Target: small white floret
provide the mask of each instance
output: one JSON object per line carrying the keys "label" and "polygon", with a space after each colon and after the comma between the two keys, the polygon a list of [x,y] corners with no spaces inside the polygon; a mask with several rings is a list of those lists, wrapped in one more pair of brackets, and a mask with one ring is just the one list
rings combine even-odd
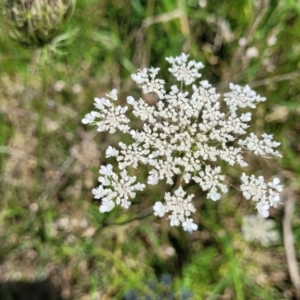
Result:
{"label": "small white floret", "polygon": [[184,230],[189,232],[191,234],[198,229],[198,224],[197,226],[194,222],[193,224],[193,219],[191,218],[187,218],[182,224]]}
{"label": "small white floret", "polygon": [[114,174],[112,165],[110,164],[106,165],[108,166],[101,166],[101,169],[100,167],[99,173],[106,176],[112,176]]}
{"label": "small white floret", "polygon": [[163,202],[158,201],[158,203],[157,201],[153,207],[155,217],[156,216],[163,217],[165,214],[165,209],[163,204],[161,203]]}
{"label": "small white floret", "polygon": [[273,182],[269,182],[268,185],[270,187],[278,191],[279,192],[281,192],[283,190],[283,186],[278,184],[280,183],[280,179],[276,178],[275,179],[274,177]]}
{"label": "small white floret", "polygon": [[170,224],[172,227],[177,226],[179,226],[180,222],[176,217],[177,216],[170,216],[169,220],[170,218]]}
{"label": "small white floret", "polygon": [[106,151],[106,158],[113,157],[117,156],[119,152],[119,151],[114,148],[115,147],[109,146]]}
{"label": "small white floret", "polygon": [[115,206],[115,203],[111,200],[109,200],[105,198],[102,201],[102,203],[100,207],[99,206],[99,211],[102,213],[111,211]]}
{"label": "small white floret", "polygon": [[104,187],[100,185],[99,187],[93,189],[92,192],[94,196],[95,199],[99,199],[106,195],[108,193],[105,191],[106,190],[102,188]]}
{"label": "small white floret", "polygon": [[89,124],[93,123],[95,119],[95,115],[91,114],[93,113],[88,113],[88,115],[87,113],[83,119],[82,118],[82,123],[85,124]]}
{"label": "small white floret", "polygon": [[267,218],[269,215],[269,208],[270,208],[269,204],[261,202],[260,202],[258,203],[257,203],[256,207],[259,213],[262,217]]}

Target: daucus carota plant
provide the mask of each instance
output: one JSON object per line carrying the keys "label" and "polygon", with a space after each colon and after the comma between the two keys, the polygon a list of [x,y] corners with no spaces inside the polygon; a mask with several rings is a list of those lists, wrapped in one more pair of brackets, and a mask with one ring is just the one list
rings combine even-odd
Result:
{"label": "daucus carota plant", "polygon": [[[118,130],[131,136],[132,143],[126,144],[120,141],[118,149],[109,145],[106,151],[106,158],[114,157],[118,166],[118,172],[109,164],[101,166],[99,179],[100,185],[91,191],[96,199],[101,199],[100,213],[108,212],[118,205],[128,208],[137,192],[146,189],[146,184],[155,185],[162,180],[173,187],[164,194],[162,202],[156,202],[153,207],[154,215],[162,217],[167,213],[171,226],[182,225],[184,230],[191,232],[197,229],[191,214],[196,211],[192,201],[194,195],[185,191],[185,185],[192,183],[198,184],[202,190],[207,191],[207,198],[217,202],[221,197],[221,193],[226,193],[228,188],[220,165],[222,161],[232,166],[237,165],[241,167],[247,166],[243,156],[247,151],[259,156],[281,156],[275,149],[280,143],[273,141],[272,135],[263,134],[261,140],[253,133],[247,134],[248,124],[251,120],[251,113],[247,110],[256,108],[256,104],[266,100],[248,86],[229,85],[230,91],[222,97],[206,80],[198,81],[201,76],[199,70],[204,67],[202,63],[188,60],[188,55],[182,53],[181,56],[165,58],[171,65],[169,71],[179,82],[179,86],[173,85],[167,92],[164,79],[156,78],[160,68],[146,68],[131,76],[143,93],[154,95],[155,103],[149,103],[141,98],[127,97],[127,102],[134,116],[142,121],[143,125],[141,129],[134,129],[129,126],[130,121],[126,114],[128,107],[123,107],[117,104],[118,99],[117,90],[113,90],[103,98],[95,98],[94,106],[97,110],[89,113],[81,120],[85,124],[95,124],[99,132],[109,131],[112,135]],[[282,189],[279,179],[275,178],[272,182],[266,183],[263,177],[249,176],[242,172],[241,181],[241,190],[245,198],[252,201],[261,215],[267,217],[271,206],[275,207],[279,201],[279,193]],[[129,175],[128,168],[138,168],[142,165],[148,165],[148,177],[145,183],[137,182],[137,177]],[[225,102],[225,109],[221,110],[221,101]]]}

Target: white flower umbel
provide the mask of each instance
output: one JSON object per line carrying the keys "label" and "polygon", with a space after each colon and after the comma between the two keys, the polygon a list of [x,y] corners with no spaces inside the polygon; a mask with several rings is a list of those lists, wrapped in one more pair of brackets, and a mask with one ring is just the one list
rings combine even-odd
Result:
{"label": "white flower umbel", "polygon": [[[193,194],[188,194],[184,189],[187,184],[198,184],[207,194],[207,198],[216,201],[220,199],[222,194],[228,191],[225,175],[221,168],[222,162],[234,166],[244,167],[248,165],[244,160],[244,153],[250,153],[261,157],[281,156],[275,149],[280,143],[273,141],[273,136],[264,133],[261,139],[251,132],[247,134],[252,115],[249,109],[254,109],[259,102],[265,101],[265,98],[260,96],[248,86],[229,85],[230,91],[222,97],[207,80],[198,81],[201,75],[198,71],[204,67],[202,63],[188,60],[188,55],[182,54],[178,56],[165,58],[171,65],[169,72],[180,82],[167,90],[164,79],[158,78],[159,68],[145,68],[130,76],[146,95],[152,93],[151,104],[142,98],[127,97],[127,103],[132,109],[133,115],[143,123],[142,127],[136,130],[136,122],[130,127],[130,121],[126,114],[128,107],[119,105],[117,91],[113,90],[106,98],[95,98],[94,106],[97,110],[86,115],[81,122],[85,124],[95,124],[100,132],[105,131],[114,134],[117,130],[129,135],[131,142],[119,142],[118,147],[109,146],[106,151],[106,158],[115,160],[120,172],[114,173],[112,165],[101,166],[99,179],[100,185],[92,191],[95,198],[103,200],[99,211],[108,213],[116,204],[128,208],[137,191],[144,190],[145,184],[136,182],[136,178],[128,175],[128,168],[138,169],[143,165],[147,166],[148,174],[147,185],[155,185],[162,180],[175,188],[168,188],[163,199],[153,204],[154,215],[161,217],[168,213],[171,226],[182,225],[184,230],[192,232],[198,228],[191,216],[196,210],[192,202]],[[267,218],[269,208],[277,206],[282,188],[277,178],[267,184],[262,177],[249,176],[243,173],[241,189],[245,198],[252,201],[261,215]]]}
{"label": "white flower umbel", "polygon": [[247,242],[258,242],[262,245],[266,247],[270,246],[279,242],[280,238],[279,232],[275,229],[276,225],[275,221],[270,219],[266,219],[258,215],[249,215],[243,217],[242,224],[242,230],[244,238]]}
{"label": "white flower umbel", "polygon": [[273,206],[273,207],[277,207],[277,203],[280,201],[279,192],[283,191],[283,186],[278,184],[281,182],[278,178],[274,178],[273,182],[265,183],[263,176],[259,176],[257,179],[254,175],[248,176],[243,172],[241,179],[242,183],[241,188],[242,193],[243,191],[243,196],[248,200],[252,200],[261,216],[265,217],[269,217],[269,208]]}
{"label": "white flower umbel", "polygon": [[[171,193],[165,193],[165,198],[166,204],[164,205],[159,201],[155,203],[154,207],[154,214],[161,217],[168,212],[172,212],[169,218],[170,220],[171,226],[179,226],[180,222],[184,223],[190,215],[196,211],[196,210],[192,202],[191,202],[194,195],[189,195],[185,198],[186,193],[181,186],[176,190],[174,191],[174,195],[171,195]],[[193,226],[191,227],[187,227],[183,230],[192,231],[190,228],[194,228],[195,231],[198,227],[197,225]]]}
{"label": "white flower umbel", "polygon": [[117,204],[127,208],[129,207],[131,203],[128,198],[135,198],[136,194],[136,191],[140,191],[144,189],[146,185],[139,183],[133,184],[137,181],[135,176],[132,177],[128,175],[126,170],[121,171],[119,176],[113,172],[113,168],[110,164],[106,166],[101,166],[99,173],[104,176],[99,176],[98,181],[100,182],[100,186],[98,188],[91,190],[97,200],[98,199],[102,198],[102,204],[100,207],[100,212],[106,212],[111,210]]}

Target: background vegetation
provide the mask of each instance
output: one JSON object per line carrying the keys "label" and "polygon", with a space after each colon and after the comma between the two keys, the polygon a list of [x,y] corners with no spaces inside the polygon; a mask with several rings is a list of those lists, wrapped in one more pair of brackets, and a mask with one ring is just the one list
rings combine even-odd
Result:
{"label": "background vegetation", "polygon": [[[296,299],[297,275],[293,281],[287,263],[286,252],[291,250],[284,246],[284,240],[293,234],[296,259],[300,260],[300,211],[299,204],[300,182],[300,3],[296,0],[232,0],[228,1],[184,0],[125,0],[78,0],[76,9],[68,27],[79,31],[59,49],[66,54],[52,53],[47,65],[41,63],[40,51],[19,46],[10,40],[1,15],[0,20],[0,170],[0,282],[4,299],[22,299],[15,295],[20,294],[27,299],[34,299],[18,285],[11,289],[8,283],[19,282],[49,282],[63,299]],[[294,215],[285,214],[283,205],[270,212],[282,237],[281,243],[268,248],[244,242],[241,230],[242,215],[255,213],[252,206],[234,188],[218,204],[207,200],[201,191],[196,191],[199,230],[191,236],[180,228],[170,228],[167,220],[148,216],[153,202],[161,198],[161,191],[154,189],[140,197],[128,211],[117,209],[105,215],[98,213],[99,202],[92,200],[91,189],[96,186],[99,166],[105,159],[103,152],[109,144],[118,141],[118,135],[96,134],[95,129],[81,125],[81,118],[91,110],[94,97],[103,95],[113,88],[117,88],[124,97],[138,92],[130,78],[130,73],[149,65],[162,67],[161,76],[167,76],[166,56],[176,56],[183,51],[206,64],[203,75],[221,91],[226,91],[229,82],[248,84],[269,100],[258,106],[252,129],[258,134],[263,132],[274,133],[275,139],[282,142],[280,150],[284,158],[277,160],[250,160],[249,171],[270,178],[275,174],[281,178],[285,186],[282,202],[295,203]],[[40,299],[60,299],[45,288]],[[235,169],[227,168],[234,186],[238,175]],[[283,220],[293,228],[291,232],[282,230]]]}

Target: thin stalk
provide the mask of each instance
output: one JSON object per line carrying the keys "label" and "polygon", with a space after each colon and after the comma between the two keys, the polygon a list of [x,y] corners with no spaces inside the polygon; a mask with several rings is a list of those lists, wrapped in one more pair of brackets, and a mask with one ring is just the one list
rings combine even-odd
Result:
{"label": "thin stalk", "polygon": [[[39,72],[41,72],[42,90],[42,95],[41,100],[39,104],[39,114],[37,126],[37,135],[38,143],[36,152],[36,156],[37,162],[35,176],[35,183],[36,197],[38,200],[42,185],[42,159],[44,151],[43,147],[44,131],[44,123],[46,107],[47,97],[47,86],[48,78],[47,73],[48,51],[47,47],[37,51],[42,51],[39,63]],[[38,234],[43,242],[46,240],[45,222],[43,214],[43,210],[44,203],[38,203],[39,207],[37,214],[38,219],[40,224]]]}
{"label": "thin stalk", "polygon": [[39,184],[41,177],[41,164],[43,152],[43,136],[44,124],[45,112],[47,97],[47,49],[45,48],[41,50],[38,51],[42,51],[42,56],[40,61],[40,65],[42,69],[41,71],[42,89],[42,95],[41,100],[39,104],[39,114],[37,128],[37,137],[38,141],[37,152],[36,158],[37,156],[37,165],[35,177],[36,181],[36,185],[39,186]]}

